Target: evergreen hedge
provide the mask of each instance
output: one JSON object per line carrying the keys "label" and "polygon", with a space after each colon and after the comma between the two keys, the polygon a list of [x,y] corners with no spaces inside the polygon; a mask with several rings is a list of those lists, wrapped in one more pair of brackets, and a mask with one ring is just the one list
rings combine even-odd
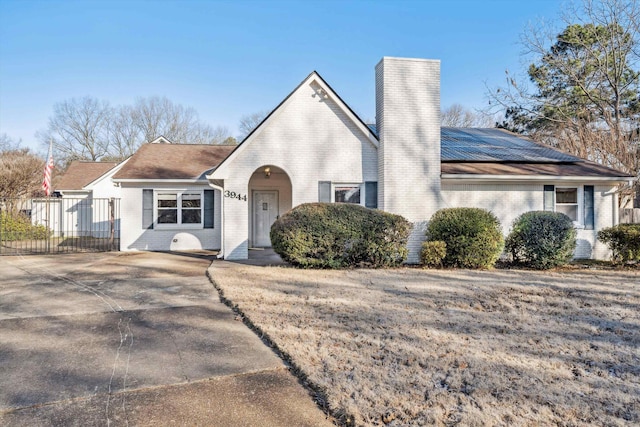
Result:
{"label": "evergreen hedge", "polygon": [[571,218],[561,213],[545,211],[531,211],[521,215],[514,220],[511,231],[506,240],[506,249],[511,255],[515,263],[537,269],[548,269],[565,264],[571,260],[576,246],[576,233]]}
{"label": "evergreen hedge", "polygon": [[442,241],[427,241],[423,242],[420,255],[420,263],[426,267],[435,267],[435,268],[443,266],[443,260],[446,255],[446,243]]}
{"label": "evergreen hedge", "polygon": [[616,226],[602,229],[597,234],[598,240],[606,244],[612,252],[612,258],[614,262],[625,262],[635,260],[640,260],[640,224],[620,224]]}
{"label": "evergreen hedge", "polygon": [[443,241],[446,245],[446,254],[443,259],[443,265],[449,267],[476,268],[491,268],[500,256],[504,246],[504,238],[501,231],[499,220],[489,211],[477,208],[448,208],[439,210],[431,218],[426,233],[427,241]]}
{"label": "evergreen hedge", "polygon": [[405,261],[408,252],[406,245],[412,225],[403,217],[353,204],[341,203],[310,203],[300,205],[283,215],[272,225],[270,236],[273,248],[284,260],[296,266],[306,268],[316,268],[381,267],[388,267],[400,265]]}

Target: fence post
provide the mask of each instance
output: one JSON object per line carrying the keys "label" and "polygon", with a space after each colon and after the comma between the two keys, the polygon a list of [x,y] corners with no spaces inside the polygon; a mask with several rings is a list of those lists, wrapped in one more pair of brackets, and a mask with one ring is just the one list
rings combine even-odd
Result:
{"label": "fence post", "polygon": [[[45,223],[48,230],[50,230],[50,200],[50,196],[48,195],[46,199],[46,210]],[[46,253],[49,254],[50,252],[51,237],[49,232],[47,232],[46,249]]]}
{"label": "fence post", "polygon": [[114,250],[114,245],[115,223],[115,202],[113,197],[109,199],[109,213],[110,231],[109,244],[110,250]]}

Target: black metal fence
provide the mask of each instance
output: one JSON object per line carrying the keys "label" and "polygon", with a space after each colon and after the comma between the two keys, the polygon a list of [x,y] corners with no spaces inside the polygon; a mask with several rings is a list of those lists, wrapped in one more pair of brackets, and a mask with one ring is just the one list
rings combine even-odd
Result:
{"label": "black metal fence", "polygon": [[120,199],[68,198],[0,199],[0,255],[18,255],[75,252],[97,252],[118,250],[120,235]]}

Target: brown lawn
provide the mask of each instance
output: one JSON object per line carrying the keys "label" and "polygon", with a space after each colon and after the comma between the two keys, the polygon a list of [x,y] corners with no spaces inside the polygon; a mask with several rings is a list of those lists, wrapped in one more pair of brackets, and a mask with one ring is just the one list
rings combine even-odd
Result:
{"label": "brown lawn", "polygon": [[289,358],[318,392],[316,398],[342,425],[458,425],[473,426],[564,425],[640,425],[640,272],[537,272],[506,270],[485,271],[397,269],[385,270],[313,271],[279,267],[258,267],[214,261],[211,275],[224,296]]}

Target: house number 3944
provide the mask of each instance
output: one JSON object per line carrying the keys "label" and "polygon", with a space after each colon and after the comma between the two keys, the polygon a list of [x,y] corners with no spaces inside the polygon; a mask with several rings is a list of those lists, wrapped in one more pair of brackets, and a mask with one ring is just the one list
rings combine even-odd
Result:
{"label": "house number 3944", "polygon": [[224,192],[224,197],[226,198],[230,198],[239,200],[243,201],[247,201],[247,195],[242,195],[239,193],[234,192],[232,191],[228,191],[228,190]]}

